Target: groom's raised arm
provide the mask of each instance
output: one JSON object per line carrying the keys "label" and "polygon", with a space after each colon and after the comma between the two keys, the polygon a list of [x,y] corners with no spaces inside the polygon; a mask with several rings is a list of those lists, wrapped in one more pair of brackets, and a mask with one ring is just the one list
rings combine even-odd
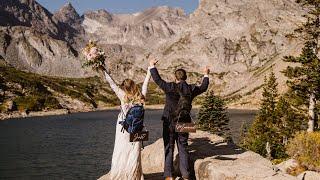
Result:
{"label": "groom's raised arm", "polygon": [[155,83],[165,92],[169,92],[171,88],[169,87],[171,87],[170,83],[167,82],[162,79],[156,67],[151,67],[150,71],[151,73],[151,75]]}
{"label": "groom's raised arm", "polygon": [[201,94],[205,92],[205,90],[206,92],[209,86],[209,75],[210,71],[207,67],[204,71],[205,71],[205,73],[204,77],[200,86],[195,86],[194,91],[193,89],[193,94],[196,96]]}

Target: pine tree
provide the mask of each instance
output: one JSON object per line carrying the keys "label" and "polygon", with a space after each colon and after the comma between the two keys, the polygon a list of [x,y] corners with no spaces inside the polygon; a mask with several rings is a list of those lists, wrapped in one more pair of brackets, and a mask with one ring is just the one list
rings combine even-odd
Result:
{"label": "pine tree", "polygon": [[251,150],[260,154],[267,157],[267,149],[265,145],[270,144],[272,152],[272,157],[277,157],[276,151],[277,152],[281,143],[279,143],[279,132],[278,134],[276,125],[278,120],[276,110],[276,106],[278,94],[277,87],[278,83],[276,81],[275,73],[271,73],[268,80],[266,76],[265,79],[262,96],[263,96],[260,108],[258,113],[251,127],[250,127],[246,136],[243,140],[242,144],[244,148]]}
{"label": "pine tree", "polygon": [[274,124],[279,139],[277,141],[279,145],[277,147],[279,148],[274,151],[276,157],[283,157],[287,156],[285,152],[285,148],[289,139],[293,138],[294,135],[298,132],[302,130],[305,121],[300,120],[304,118],[303,114],[298,113],[295,109],[293,109],[287,96],[287,94],[286,94],[282,96],[281,96],[278,101],[276,107],[276,116],[278,120],[276,124]]}
{"label": "pine tree", "polygon": [[291,138],[293,134],[294,134],[299,131],[302,130],[303,126],[305,126],[305,121],[302,121],[300,120],[305,118],[304,114],[302,114],[295,110],[292,106],[290,102],[290,100],[287,96],[287,94],[286,94],[281,97],[280,98],[277,104],[277,108],[276,106],[277,112],[277,117],[280,117],[280,121],[278,122],[282,123],[279,125],[282,130],[282,132],[286,137],[286,139]]}
{"label": "pine tree", "polygon": [[290,89],[295,95],[297,99],[303,99],[304,101],[299,104],[300,106],[305,105],[308,107],[309,116],[308,127],[308,132],[312,132],[315,128],[316,114],[316,103],[319,98],[320,94],[320,64],[319,57],[320,41],[319,43],[320,35],[320,0],[296,0],[300,5],[308,9],[308,13],[304,17],[306,18],[306,22],[302,26],[294,31],[303,38],[305,42],[305,44],[300,55],[298,57],[288,56],[284,57],[284,61],[299,64],[293,67],[289,66],[284,72],[285,76],[286,76],[290,79],[287,83]]}
{"label": "pine tree", "polygon": [[217,96],[211,91],[206,94],[206,95],[203,100],[198,114],[198,128],[205,131],[209,131],[216,134],[224,137],[229,138],[229,129],[228,125],[229,121],[229,118],[227,114],[227,110],[226,105],[223,99]]}
{"label": "pine tree", "polygon": [[[302,129],[304,121],[299,120],[304,118],[303,114],[299,113],[292,107],[290,99],[292,94],[288,93],[278,98],[277,84],[275,74],[271,72],[269,79],[265,78],[265,81],[263,91],[263,96],[261,106],[258,113],[252,125],[244,136],[242,140],[241,144],[244,148],[249,149],[258,153],[264,156],[270,156],[273,158],[282,158],[287,157],[286,151],[285,149],[288,139],[292,138],[294,134]],[[272,150],[269,155],[268,155],[268,149]],[[267,149],[267,143],[269,146]]]}

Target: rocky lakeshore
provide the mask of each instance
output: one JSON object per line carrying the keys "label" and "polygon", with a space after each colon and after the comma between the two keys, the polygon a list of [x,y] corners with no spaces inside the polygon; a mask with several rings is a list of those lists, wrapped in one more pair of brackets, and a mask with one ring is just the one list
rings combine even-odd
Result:
{"label": "rocky lakeshore", "polygon": [[[0,113],[0,121],[2,120],[6,120],[14,118],[22,118],[33,117],[46,116],[59,115],[75,113],[84,112],[91,112],[109,110],[120,110],[119,107],[120,106],[111,106],[109,107],[102,107],[94,109],[80,109],[76,111],[75,110],[71,111],[67,109],[46,110],[43,111],[31,112],[30,113],[15,111],[16,112]],[[149,110],[154,110],[163,109],[164,105],[147,105],[145,108]]]}
{"label": "rocky lakeshore", "polygon": [[[67,109],[62,109],[48,110],[31,112],[27,114],[26,112],[19,112],[19,111],[4,113],[0,113],[0,121],[2,120],[6,120],[14,118],[23,118],[30,117],[45,116],[60,115],[73,113],[84,112],[90,112],[108,110],[117,110],[120,108],[117,106],[110,106],[108,107],[101,107],[94,109],[83,109],[73,110],[71,111]],[[247,107],[249,108],[234,106],[229,106],[228,109],[237,110],[257,110],[257,107]],[[154,110],[163,109],[165,105],[161,104],[157,104],[159,105],[147,105],[145,108],[149,110]],[[195,105],[194,108],[195,109],[199,109],[200,107],[199,105]]]}
{"label": "rocky lakeshore", "polygon": [[4,113],[0,113],[0,120],[5,120],[15,118],[23,118],[30,117],[43,116],[60,115],[65,114],[69,114],[69,111],[66,109],[56,109],[58,110],[43,111],[35,112],[31,112],[27,114],[26,112],[18,112]]}
{"label": "rocky lakeshore", "polygon": [[[311,173],[305,172],[297,177],[295,177],[285,173],[283,167],[279,168],[273,165],[270,161],[255,153],[250,151],[246,151],[240,148],[235,145],[226,143],[223,138],[203,131],[196,131],[198,132],[190,135],[189,145],[191,158],[191,163],[195,169],[192,173],[195,178],[201,180],[294,180],[299,179],[312,180],[318,178],[320,174],[313,172]],[[142,154],[142,167],[145,175],[145,179],[159,180],[163,179],[162,175],[164,166],[163,159],[163,142],[161,138],[159,140],[143,149]],[[99,178],[99,180],[109,180],[109,173]],[[178,161],[174,160],[175,169],[178,169]],[[178,170],[175,175],[179,176]],[[177,160],[177,153],[175,156]]]}

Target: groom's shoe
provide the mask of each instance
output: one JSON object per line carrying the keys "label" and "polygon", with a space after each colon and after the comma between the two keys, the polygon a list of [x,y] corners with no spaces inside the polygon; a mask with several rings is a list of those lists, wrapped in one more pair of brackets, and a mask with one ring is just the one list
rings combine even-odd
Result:
{"label": "groom's shoe", "polygon": [[165,180],[174,180],[174,178],[172,177],[166,177]]}

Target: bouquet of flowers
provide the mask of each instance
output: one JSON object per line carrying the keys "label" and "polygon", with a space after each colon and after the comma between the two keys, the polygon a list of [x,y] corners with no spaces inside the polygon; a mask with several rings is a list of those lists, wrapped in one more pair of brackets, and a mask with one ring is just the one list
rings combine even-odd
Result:
{"label": "bouquet of flowers", "polygon": [[104,51],[99,47],[98,47],[96,43],[92,41],[89,41],[89,42],[83,50],[82,52],[86,60],[82,65],[84,67],[91,67],[95,70],[97,71],[102,68],[104,68],[106,56]]}

